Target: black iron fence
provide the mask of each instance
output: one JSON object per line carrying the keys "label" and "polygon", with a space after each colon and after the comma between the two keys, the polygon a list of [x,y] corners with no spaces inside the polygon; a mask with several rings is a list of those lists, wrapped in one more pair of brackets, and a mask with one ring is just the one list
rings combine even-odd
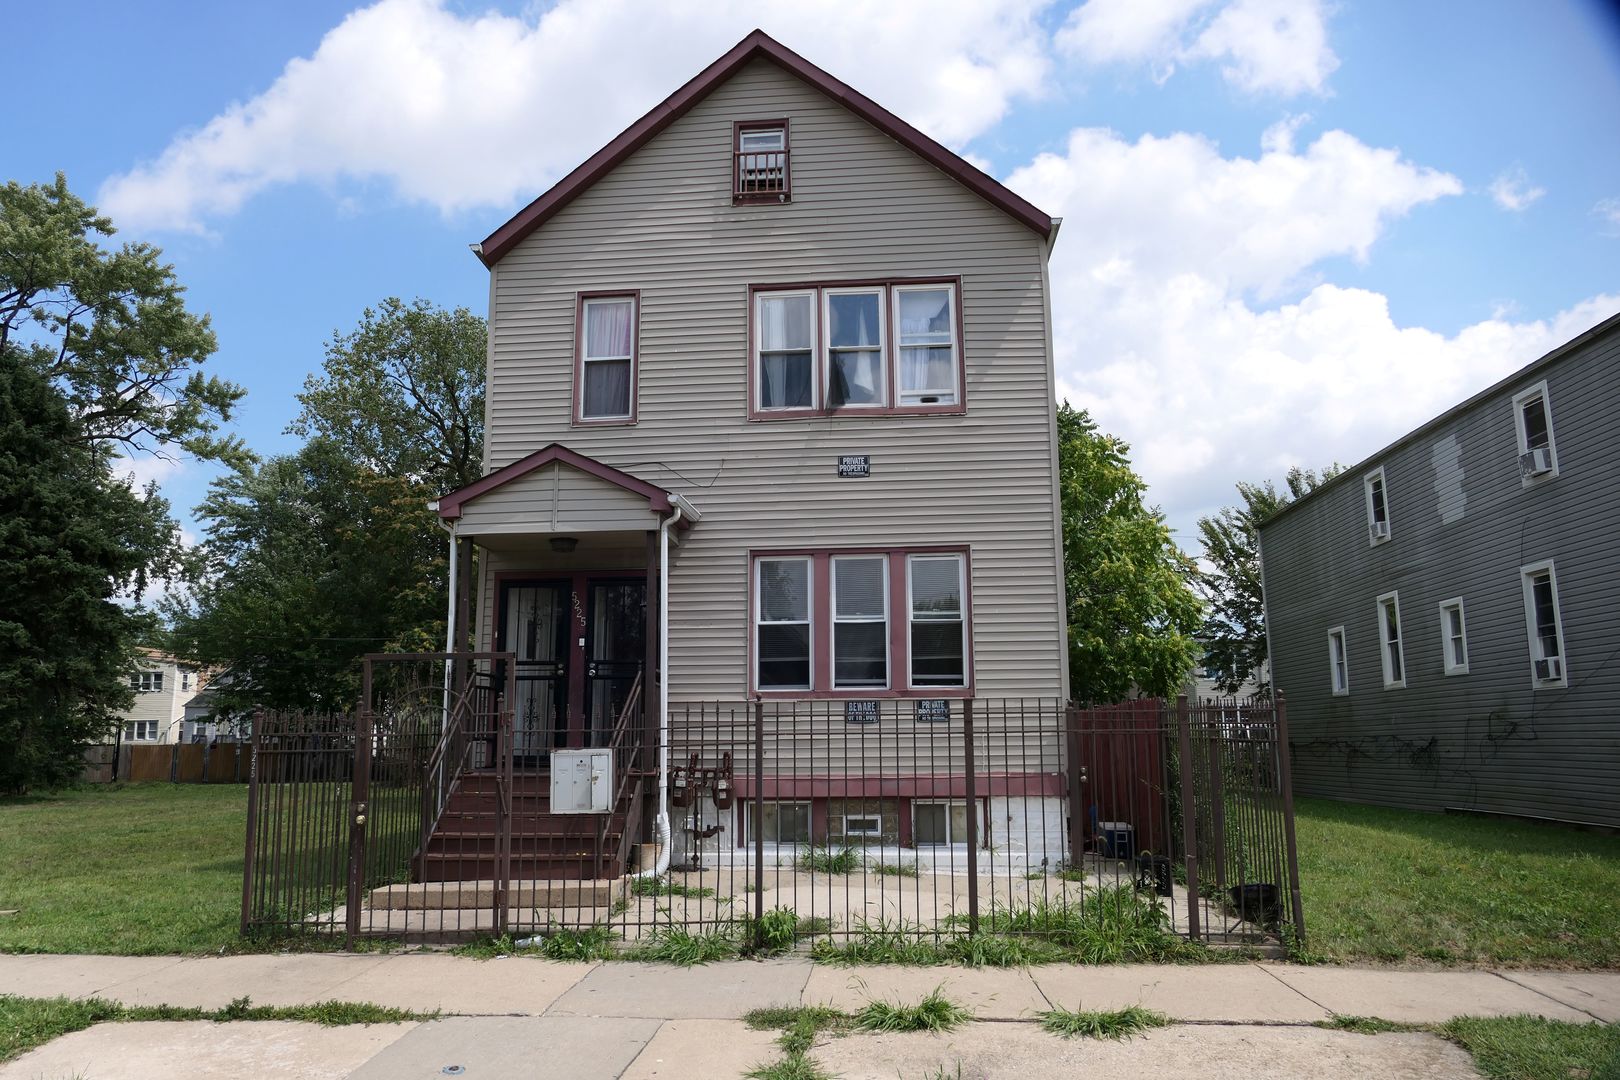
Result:
{"label": "black iron fence", "polygon": [[[510,686],[502,686],[499,655],[483,653],[443,690],[443,655],[412,656],[369,675],[367,705],[351,717],[260,717],[255,729],[243,930],[449,941],[506,933],[518,938],[590,929],[635,943],[673,932],[745,935],[771,924],[801,939],[843,944],[881,937],[937,941],[989,934],[1036,934],[1125,907],[1196,941],[1253,943],[1304,930],[1293,837],[1285,715],[1280,702],[1190,704],[1147,700],[1085,710],[1047,699],[689,702],[671,705],[663,761],[638,708],[625,710],[600,753],[535,762],[513,752]],[[601,812],[570,813],[564,802],[593,795]]]}

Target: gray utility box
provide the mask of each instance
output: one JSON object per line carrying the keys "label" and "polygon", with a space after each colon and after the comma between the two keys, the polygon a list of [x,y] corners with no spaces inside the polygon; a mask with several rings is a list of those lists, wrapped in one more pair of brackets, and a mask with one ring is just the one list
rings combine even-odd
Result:
{"label": "gray utility box", "polygon": [[550,812],[557,814],[606,814],[612,811],[613,750],[606,748],[580,750],[554,750],[550,756]]}

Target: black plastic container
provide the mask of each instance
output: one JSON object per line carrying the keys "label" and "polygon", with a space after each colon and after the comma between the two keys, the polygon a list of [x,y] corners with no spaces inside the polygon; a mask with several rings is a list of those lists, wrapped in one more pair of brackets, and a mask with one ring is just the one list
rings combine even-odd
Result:
{"label": "black plastic container", "polygon": [[1228,893],[1233,908],[1244,921],[1265,926],[1275,926],[1281,919],[1281,894],[1278,886],[1270,883],[1246,883],[1230,887]]}

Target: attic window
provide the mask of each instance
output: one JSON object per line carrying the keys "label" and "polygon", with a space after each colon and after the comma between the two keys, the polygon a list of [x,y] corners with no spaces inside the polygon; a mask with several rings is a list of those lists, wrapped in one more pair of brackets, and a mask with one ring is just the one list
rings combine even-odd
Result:
{"label": "attic window", "polygon": [[738,122],[734,124],[733,149],[733,203],[789,202],[791,193],[789,158],[790,154],[788,124],[786,120]]}

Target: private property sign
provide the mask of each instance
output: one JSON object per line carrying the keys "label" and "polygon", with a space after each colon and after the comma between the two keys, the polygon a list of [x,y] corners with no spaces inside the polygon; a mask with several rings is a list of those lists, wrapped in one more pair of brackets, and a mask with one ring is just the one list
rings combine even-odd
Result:
{"label": "private property sign", "polygon": [[869,455],[840,455],[838,462],[838,477],[843,478],[863,478],[869,476],[871,467]]}

